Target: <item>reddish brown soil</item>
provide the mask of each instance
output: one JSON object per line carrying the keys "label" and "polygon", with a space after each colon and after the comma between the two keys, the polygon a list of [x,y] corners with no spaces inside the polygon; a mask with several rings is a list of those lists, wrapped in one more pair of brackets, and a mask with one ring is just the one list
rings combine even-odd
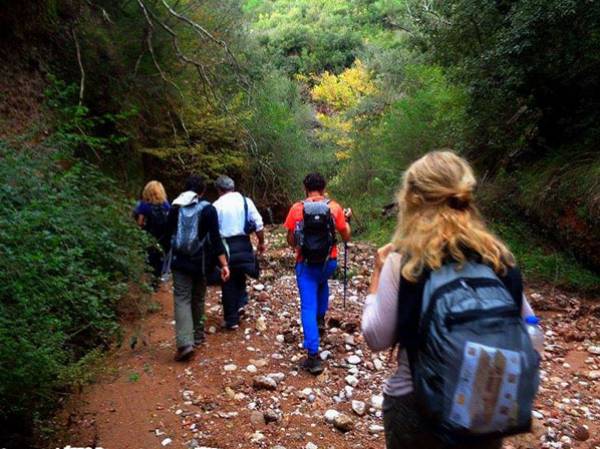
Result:
{"label": "reddish brown soil", "polygon": [[[148,345],[133,351],[126,347],[121,348],[114,356],[107,359],[105,363],[116,370],[115,375],[109,375],[87,389],[80,397],[74,398],[69,408],[71,426],[65,436],[53,446],[98,446],[108,449],[142,449],[159,447],[163,438],[170,437],[173,441],[170,447],[183,447],[193,436],[176,411],[181,405],[185,413],[200,414],[201,418],[190,416],[188,423],[198,422],[198,428],[210,432],[210,437],[202,440],[201,445],[222,448],[250,447],[249,439],[255,429],[250,422],[250,411],[245,406],[247,402],[238,402],[228,397],[223,388],[227,386],[253,394],[248,385],[254,375],[240,372],[257,354],[246,351],[247,342],[243,339],[245,325],[235,333],[218,330],[216,334],[207,336],[207,342],[189,363],[177,363],[173,361],[172,294],[166,286],[155,296],[164,308],[144,321]],[[287,407],[283,404],[284,419],[282,423],[259,426],[271,445],[279,443],[289,448],[303,448],[309,439],[322,447],[351,447],[352,437],[335,431],[321,420],[307,420],[300,416],[286,415]],[[270,364],[259,371],[263,373],[282,371],[287,373],[288,367],[280,367],[281,361],[269,358],[273,338],[253,339],[252,347],[261,348]],[[307,374],[300,373],[297,378],[290,380],[291,385],[316,387],[327,382],[327,376],[318,380]],[[194,402],[198,401],[199,405],[183,406],[182,391],[187,389],[194,390]],[[212,407],[221,412],[237,411],[240,415],[231,419],[216,418],[210,411]],[[371,437],[372,441],[362,441],[360,446],[365,449],[382,447],[382,437]],[[224,374],[223,363],[235,363],[238,367],[237,372]],[[208,313],[207,326],[219,326],[219,316]],[[216,303],[216,292],[212,291],[207,308]],[[260,392],[256,396],[272,396],[271,392]],[[317,409],[320,403],[316,402],[307,407]],[[299,398],[291,398],[294,403],[302,402]],[[133,381],[132,376],[139,375],[139,380]],[[158,428],[164,435],[155,435]]]}
{"label": "reddish brown soil", "polygon": [[[207,342],[189,363],[173,362],[174,344],[172,297],[170,285],[165,285],[155,297],[162,307],[159,312],[149,315],[141,324],[147,343],[132,350],[127,346],[122,347],[104,361],[105,374],[72,399],[59,418],[65,431],[50,446],[101,447],[105,449],[137,449],[160,448],[166,437],[172,440],[168,448],[186,448],[193,438],[199,446],[219,448],[272,448],[279,444],[288,449],[305,448],[309,441],[321,448],[384,448],[383,434],[369,434],[369,425],[382,423],[372,410],[363,417],[354,416],[348,400],[336,405],[331,398],[343,388],[347,368],[342,361],[349,351],[362,350],[364,367],[353,398],[369,402],[371,395],[381,392],[381,383],[394,367],[381,355],[387,368],[378,372],[368,365],[375,355],[366,348],[357,330],[345,328],[356,339],[356,347],[350,349],[339,343],[340,333],[328,337],[332,356],[324,375],[317,378],[301,372],[295,375],[293,357],[300,355],[297,299],[291,270],[292,260],[286,249],[271,250],[262,282],[267,286],[264,292],[252,290],[248,317],[237,332],[226,332],[220,329],[219,291],[209,290],[206,327],[216,326],[216,333],[207,335]],[[586,378],[590,370],[599,369],[600,356],[593,356],[587,351],[590,345],[598,345],[599,320],[584,301],[549,290],[530,292],[536,309],[552,308],[550,312],[542,312],[546,330],[553,330],[546,342],[551,346],[543,365],[543,380],[536,407],[545,417],[534,421],[534,433],[507,440],[505,447],[522,448],[596,448],[600,418],[600,382]],[[354,277],[348,309],[342,314],[339,282],[333,281],[333,314],[341,317],[342,326],[358,324],[366,279],[359,274]],[[275,392],[255,391],[251,386],[255,374],[245,371],[252,359],[265,359],[268,365],[258,368],[258,375],[282,371],[287,376]],[[325,422],[322,414],[330,408],[347,413],[355,422],[355,429],[344,434]],[[284,413],[281,422],[253,425],[249,406],[262,411],[276,407]],[[355,250],[354,272],[363,274],[370,263],[371,248],[364,246]],[[590,436],[584,443],[573,438],[576,426],[588,425]],[[299,394],[307,386],[317,391],[315,402],[309,402]],[[267,330],[257,331],[257,317],[266,316]],[[277,342],[275,336],[291,332],[293,342]],[[551,434],[550,440],[561,445],[543,446],[540,437]],[[265,436],[261,442],[251,442],[251,437],[257,429]],[[236,370],[226,373],[224,366],[231,363],[237,366]],[[569,443],[559,442],[562,437],[569,437]],[[125,341],[135,331],[128,329]],[[243,392],[244,398],[232,396]],[[280,353],[284,358],[273,358]]]}

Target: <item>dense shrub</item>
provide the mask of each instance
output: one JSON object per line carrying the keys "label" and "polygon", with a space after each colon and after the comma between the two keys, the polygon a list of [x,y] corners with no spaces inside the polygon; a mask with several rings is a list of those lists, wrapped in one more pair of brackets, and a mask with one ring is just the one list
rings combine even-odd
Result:
{"label": "dense shrub", "polygon": [[414,160],[429,151],[445,147],[457,148],[463,133],[465,93],[448,82],[439,68],[430,66],[416,65],[405,68],[402,88],[404,96],[390,104],[378,118],[366,127],[357,129],[353,151],[335,180],[334,187],[336,192],[353,203],[357,213],[357,231],[366,230],[371,224],[378,226],[382,206],[392,202],[395,191],[399,185],[403,170]]}
{"label": "dense shrub", "polygon": [[60,393],[68,389],[71,369],[81,369],[79,361],[92,349],[109,343],[117,330],[116,308],[130,281],[138,280],[144,271],[144,238],[128,215],[128,206],[113,183],[87,163],[54,160],[47,149],[36,147],[35,152],[17,151],[0,142],[0,202],[4,210],[0,217],[0,374],[0,429],[28,428],[34,420],[56,405]]}
{"label": "dense shrub", "polygon": [[298,84],[275,72],[258,87],[253,99],[252,112],[248,117],[246,122],[248,129],[254,136],[255,144],[252,148],[250,161],[252,173],[246,183],[249,190],[266,197],[274,198],[284,204],[302,195],[302,179],[308,171],[318,170],[328,176],[334,172],[336,163],[334,152],[331,148],[317,144],[316,139],[311,136],[313,128],[317,125],[312,109],[302,102]]}

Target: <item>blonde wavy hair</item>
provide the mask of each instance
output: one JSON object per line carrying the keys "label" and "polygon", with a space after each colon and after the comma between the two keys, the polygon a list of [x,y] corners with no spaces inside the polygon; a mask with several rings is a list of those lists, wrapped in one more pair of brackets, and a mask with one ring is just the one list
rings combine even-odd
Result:
{"label": "blonde wavy hair", "polygon": [[158,181],[154,180],[147,183],[144,188],[142,193],[142,197],[143,201],[153,204],[163,204],[167,199],[166,192],[163,185]]}
{"label": "blonde wavy hair", "polygon": [[425,269],[435,270],[440,268],[445,261],[451,259],[461,264],[474,255],[480,256],[482,262],[490,266],[499,274],[505,274],[508,267],[515,266],[514,256],[502,242],[488,230],[474,203],[474,192],[476,180],[472,169],[468,162],[450,150],[431,152],[414,162],[404,174],[402,186],[397,195],[399,210],[397,228],[392,242],[395,248],[402,256],[402,274],[404,278],[415,283]]}

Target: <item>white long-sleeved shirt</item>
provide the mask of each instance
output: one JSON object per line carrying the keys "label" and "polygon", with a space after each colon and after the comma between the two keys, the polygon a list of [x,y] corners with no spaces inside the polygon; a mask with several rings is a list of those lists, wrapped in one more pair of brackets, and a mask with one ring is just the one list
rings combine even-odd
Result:
{"label": "white long-sleeved shirt", "polygon": [[[241,235],[244,235],[245,214],[244,209],[244,197],[238,192],[230,192],[223,195],[216,201],[213,204],[217,211],[219,220],[220,235],[225,238]],[[246,198],[248,207],[248,218],[256,224],[256,230],[259,231],[264,228],[263,220],[255,205],[251,199]]]}
{"label": "white long-sleeved shirt", "polygon": [[[372,350],[381,351],[391,348],[396,344],[397,333],[398,301],[398,294],[401,276],[401,256],[394,252],[389,255],[384,264],[380,277],[379,285],[376,294],[371,294],[367,296],[364,306],[361,324],[362,332],[366,342]],[[402,396],[413,391],[413,385],[407,353],[403,347],[398,352],[398,367],[395,373],[384,383],[384,393],[390,396]],[[523,295],[522,316],[527,316],[535,314],[525,296]]]}

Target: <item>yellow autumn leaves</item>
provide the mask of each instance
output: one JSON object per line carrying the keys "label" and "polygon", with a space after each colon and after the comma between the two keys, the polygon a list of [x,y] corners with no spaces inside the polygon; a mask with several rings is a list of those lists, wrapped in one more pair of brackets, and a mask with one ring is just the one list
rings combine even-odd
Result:
{"label": "yellow autumn leaves", "polygon": [[314,85],[310,91],[312,101],[316,104],[317,112],[316,117],[322,126],[318,136],[322,143],[336,146],[336,156],[338,160],[345,160],[350,158],[353,145],[352,131],[355,119],[350,114],[359,104],[364,97],[374,94],[377,90],[371,74],[360,60],[356,60],[353,65],[338,75],[326,71],[322,74],[312,78]]}

